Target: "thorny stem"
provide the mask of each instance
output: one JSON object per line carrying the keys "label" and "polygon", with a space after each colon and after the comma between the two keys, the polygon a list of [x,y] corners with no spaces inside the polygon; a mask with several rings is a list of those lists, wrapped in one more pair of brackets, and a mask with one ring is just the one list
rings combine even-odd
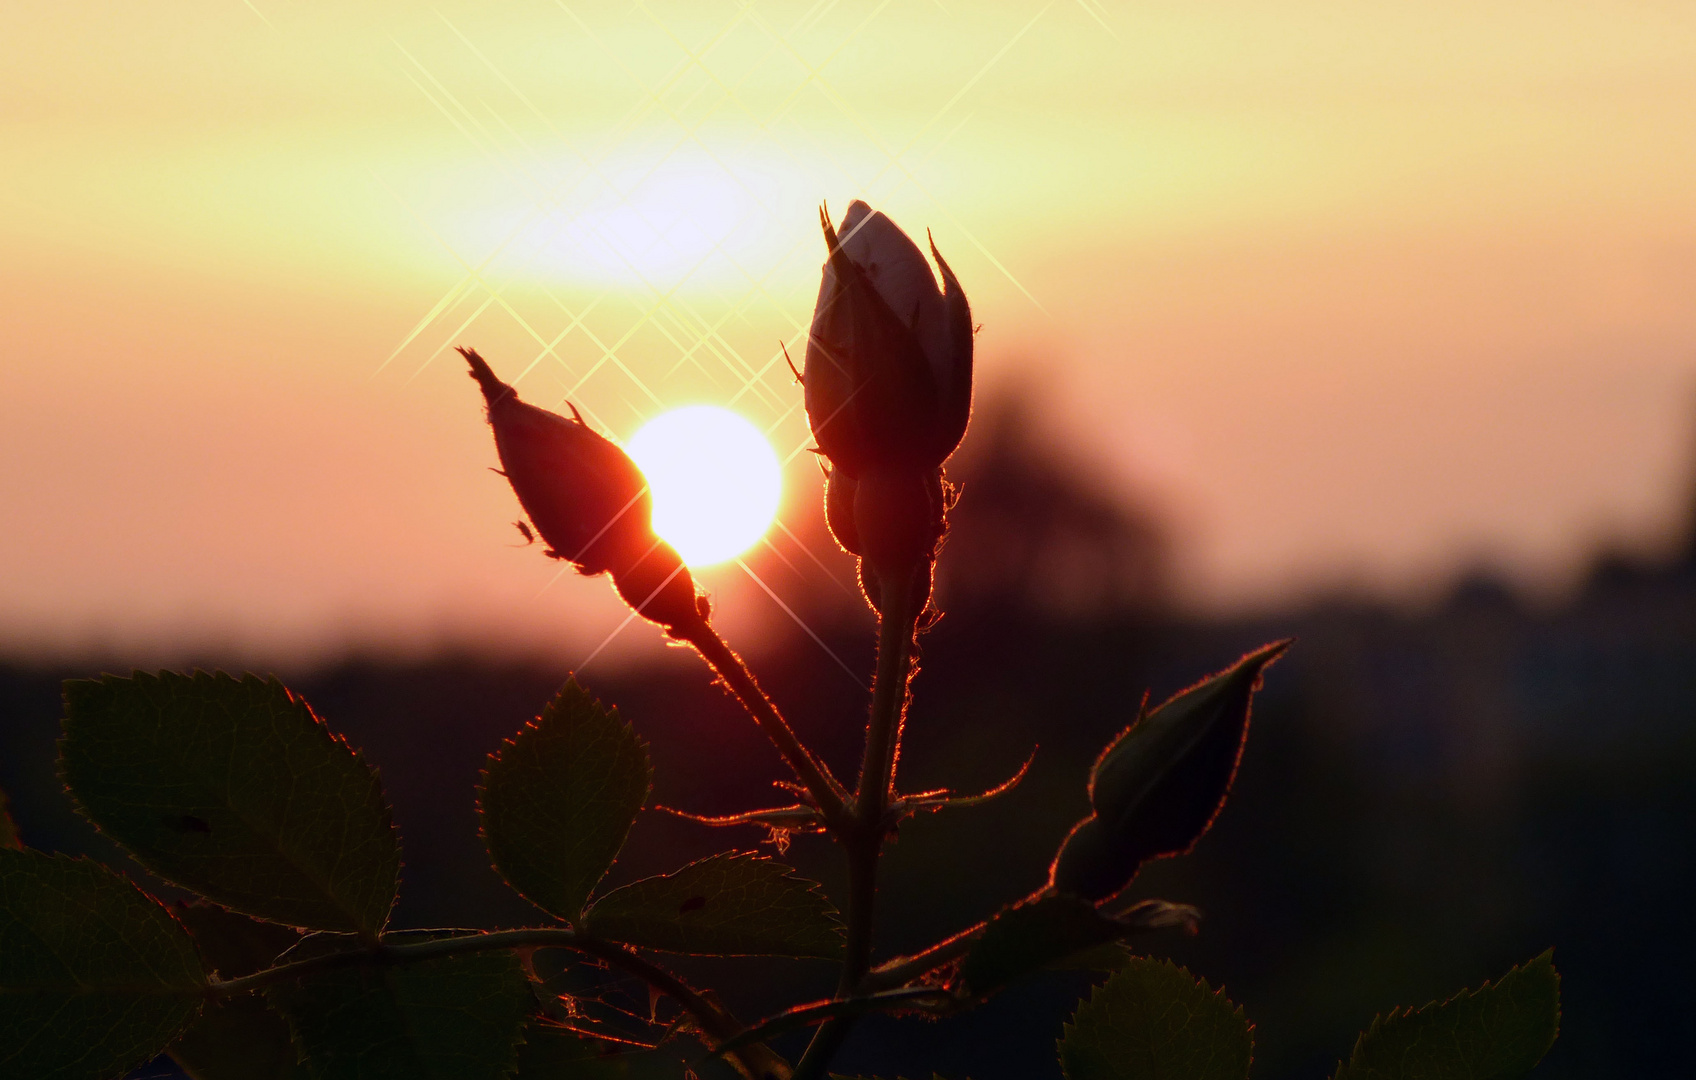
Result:
{"label": "thorny stem", "polygon": [[799,740],[741,658],[724,641],[704,618],[694,623],[675,626],[670,631],[672,636],[693,646],[774,744],[813,799],[828,825],[834,830],[842,828],[848,821],[847,793],[826,767]]}
{"label": "thorny stem", "polygon": [[[619,945],[589,937],[566,927],[517,929],[394,944],[382,944],[320,955],[271,967],[233,980],[210,979],[206,993],[215,998],[235,995],[326,970],[365,964],[402,964],[478,952],[525,947],[559,947],[573,949],[621,969],[676,1001],[708,1038],[711,1047],[739,1035],[744,1028],[730,1013],[708,1000],[675,975]],[[733,1052],[746,1075],[762,1080],[787,1075],[782,1060],[763,1046],[749,1046]]]}
{"label": "thorny stem", "polygon": [[887,607],[880,621],[878,661],[865,752],[855,805],[856,815],[862,823],[881,828],[893,781],[907,705],[915,642],[915,628],[920,612],[911,610],[911,583],[921,566],[912,566],[905,575],[894,575],[894,583],[883,587]]}
{"label": "thorny stem", "polygon": [[[984,934],[994,917],[984,920],[915,954],[893,959],[873,969],[860,981],[861,993],[877,993],[903,986],[964,956]],[[1135,932],[1182,926],[1193,928],[1200,912],[1188,905],[1176,904],[1146,898],[1114,916],[1126,925],[1126,937]],[[1046,886],[1007,906],[1018,907],[1054,895],[1053,887]]]}
{"label": "thorny stem", "polygon": [[[886,819],[914,667],[915,635],[919,611],[912,610],[912,583],[918,572],[930,570],[927,563],[920,562],[884,579],[877,668],[863,764],[853,808],[852,829],[838,834],[848,859],[847,941],[836,998],[844,999],[856,994],[870,966],[878,862],[888,827]],[[854,1023],[854,1016],[841,1016],[822,1024],[796,1068],[795,1080],[811,1080],[822,1075]]]}
{"label": "thorny stem", "polygon": [[[869,991],[898,987],[949,963],[965,954],[985,932],[991,920],[986,919],[917,953],[903,957],[898,957],[868,972],[862,982],[862,988]],[[1041,898],[1050,892],[1047,886],[1010,906],[1027,903]]]}

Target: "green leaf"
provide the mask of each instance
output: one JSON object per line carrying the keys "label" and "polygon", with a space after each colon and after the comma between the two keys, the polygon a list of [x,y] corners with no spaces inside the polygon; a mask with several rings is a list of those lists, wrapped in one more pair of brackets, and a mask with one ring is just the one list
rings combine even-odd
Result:
{"label": "green leaf", "polygon": [[[170,1048],[171,1057],[195,1080],[310,1080],[309,1070],[298,1061],[286,1021],[257,994],[245,994],[209,1001],[199,1017]],[[177,906],[174,913],[189,930],[207,970],[226,980],[246,975],[266,967],[301,938],[296,931],[273,924],[261,922],[210,904],[200,902]]]}
{"label": "green leaf", "polygon": [[9,813],[9,801],[4,791],[0,789],[0,850],[19,850],[23,848],[23,844],[15,823]]}
{"label": "green leaf", "polygon": [[61,773],[86,816],[159,876],[241,912],[288,925],[375,935],[389,916],[398,885],[399,848],[375,772],[298,699],[274,679],[207,674],[137,674],[65,683],[65,735],[61,742]]}
{"label": "green leaf", "polygon": [[1252,1056],[1252,1032],[1239,1007],[1173,963],[1139,956],[1097,988],[1079,1008],[1059,1042],[1060,1061],[1067,1080],[1246,1080]]}
{"label": "green leaf", "polygon": [[972,997],[986,997],[1021,977],[1085,951],[1120,939],[1130,929],[1098,911],[1094,904],[1071,895],[1057,895],[1001,910],[962,961],[959,978],[964,990]]}
{"label": "green leaf", "polygon": [[120,875],[94,862],[26,850],[0,850],[0,1076],[48,1080],[107,1080],[159,1054],[197,1012],[205,983],[192,941],[165,908]]}
{"label": "green leaf", "polygon": [[245,994],[209,1005],[202,1016],[170,1047],[170,1055],[193,1080],[313,1080],[306,1065],[299,1063],[286,1021],[257,994]]}
{"label": "green leaf", "polygon": [[1334,1080],[1511,1080],[1527,1075],[1557,1039],[1560,1018],[1559,977],[1552,964],[1552,949],[1476,990],[1463,991],[1446,1001],[1380,1015],[1358,1040],[1348,1062],[1339,1066]]}
{"label": "green leaf", "polygon": [[198,949],[207,972],[226,980],[237,978],[271,966],[280,955],[300,942],[303,935],[295,929],[261,921],[204,901],[175,904],[174,914],[186,928]]}
{"label": "green leaf", "polygon": [[671,874],[641,880],[603,895],[584,917],[588,933],[610,940],[664,951],[698,955],[758,955],[830,959],[840,958],[843,948],[842,925],[819,885],[799,876],[782,863],[751,853],[724,852],[692,863]]}
{"label": "green leaf", "polygon": [[1147,860],[1187,853],[1210,827],[1231,788],[1247,733],[1252,699],[1264,668],[1284,653],[1289,641],[1270,644],[1241,658],[1235,665],[1177,694],[1150,713],[1143,714],[1104,751],[1092,770],[1089,787],[1092,814],[1079,822],[1065,840],[1051,868],[1051,883],[1057,890],[1099,901],[1121,892]]}
{"label": "green leaf", "polygon": [[[353,965],[323,970],[272,986],[266,995],[272,1006],[286,1015],[295,1046],[317,1080],[504,1080],[517,1064],[519,1041],[534,999],[518,959],[509,949],[402,963]],[[290,962],[349,948],[349,938],[314,934],[280,959]],[[442,931],[385,934],[385,943],[428,940]]]}
{"label": "green leaf", "polygon": [[644,745],[632,728],[570,680],[539,718],[510,739],[489,760],[480,797],[483,832],[494,865],[512,887],[543,910],[575,924],[590,893],[611,866],[649,793],[652,771]]}

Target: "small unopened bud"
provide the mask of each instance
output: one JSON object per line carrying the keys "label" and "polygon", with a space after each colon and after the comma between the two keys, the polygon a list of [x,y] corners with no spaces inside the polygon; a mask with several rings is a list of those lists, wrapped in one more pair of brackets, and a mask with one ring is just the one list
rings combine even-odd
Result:
{"label": "small unopened bud", "polygon": [[622,449],[587,426],[573,407],[570,419],[519,400],[514,388],[498,379],[476,350],[460,349],[483,393],[502,469],[535,529],[547,545],[548,556],[572,562],[583,575],[610,573],[621,596],[646,618],[669,627],[705,617],[690,573],[674,549],[653,532],[651,498],[645,476]]}
{"label": "small unopened bud", "polygon": [[628,566],[612,571],[615,588],[628,605],[650,620],[668,627],[698,623],[711,613],[707,598],[696,593],[692,576],[673,547],[656,537],[651,539],[645,552]]}
{"label": "small unopened bud", "polygon": [[1089,793],[1092,812],[1073,828],[1052,862],[1050,884],[1055,890],[1102,902],[1126,888],[1146,861],[1187,853],[1211,826],[1231,789],[1248,729],[1252,700],[1265,668],[1283,654],[1291,643],[1280,640],[1245,656],[1231,667],[1175,695],[1152,712],[1144,712],[1101,753],[1090,775]]}
{"label": "small unopened bud", "polygon": [[920,473],[939,467],[958,445],[965,430],[971,405],[973,333],[969,306],[960,284],[932,244],[931,251],[944,284],[941,290],[919,247],[885,216],[857,200],[849,206],[839,234],[820,210],[828,254],[808,343],[803,380],[806,410],[818,446],[835,467],[858,479],[869,472]]}

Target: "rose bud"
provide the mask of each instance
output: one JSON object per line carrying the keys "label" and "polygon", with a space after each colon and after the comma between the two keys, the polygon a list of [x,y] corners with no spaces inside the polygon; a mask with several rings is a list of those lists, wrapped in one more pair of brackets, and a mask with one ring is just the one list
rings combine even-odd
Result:
{"label": "rose bud", "polygon": [[651,498],[645,476],[622,449],[587,426],[573,407],[571,419],[521,401],[513,387],[499,380],[476,350],[460,348],[485,399],[502,469],[551,557],[572,562],[585,576],[610,572],[621,596],[645,617],[668,627],[705,617],[701,600],[696,597],[692,577],[673,548],[653,532]]}
{"label": "rose bud", "polygon": [[922,472],[890,474],[872,473],[861,478],[856,486],[854,509],[854,529],[862,557],[876,568],[898,568],[931,561],[946,530],[945,497],[940,470],[932,469]]}
{"label": "rose bud", "polygon": [[806,411],[820,449],[836,467],[857,478],[869,472],[922,472],[940,466],[963,438],[971,403],[973,333],[969,305],[958,281],[932,243],[931,250],[943,282],[942,290],[918,246],[885,216],[857,200],[849,206],[839,235],[820,209],[828,256],[806,351],[803,382]]}
{"label": "rose bud", "polygon": [[839,469],[828,473],[826,479],[825,507],[827,524],[833,536],[844,550],[856,556],[863,554],[854,517],[858,483],[850,476]]}

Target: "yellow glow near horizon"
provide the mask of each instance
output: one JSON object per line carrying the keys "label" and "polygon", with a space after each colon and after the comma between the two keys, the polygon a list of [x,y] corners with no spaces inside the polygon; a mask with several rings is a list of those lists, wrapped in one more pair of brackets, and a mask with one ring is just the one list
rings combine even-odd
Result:
{"label": "yellow glow near horizon", "polygon": [[653,496],[653,524],[656,532],[675,547],[685,562],[695,568],[729,560],[753,545],[772,524],[781,494],[781,471],[777,456],[763,435],[744,417],[718,406],[696,405],[672,410],[647,422],[624,448],[647,477]]}
{"label": "yellow glow near horizon", "polygon": [[552,191],[543,196],[528,190],[511,199],[467,198],[467,209],[455,215],[450,233],[472,249],[498,251],[490,266],[519,280],[664,291],[747,286],[764,280],[809,231],[819,195],[818,185],[805,169],[756,149],[734,148],[711,154],[694,147],[636,140],[593,168],[581,164],[548,162]]}
{"label": "yellow glow near horizon", "polygon": [[347,647],[534,649],[595,640],[626,613],[605,587],[582,589],[585,619],[563,620],[489,538],[512,496],[488,476],[489,432],[452,344],[476,345],[538,405],[582,407],[598,429],[626,435],[674,403],[731,402],[786,456],[810,437],[779,343],[805,340],[825,254],[816,211],[865,198],[922,244],[928,227],[972,300],[982,398],[1016,394],[1099,479],[1171,520],[1177,595],[1196,610],[1260,609],[1322,587],[1421,591],[1479,559],[1553,585],[1584,572],[1597,544],[1672,544],[1689,484],[1696,286],[1696,6],[1676,4],[1277,1],[1206,4],[897,3],[416,4],[164,3],[9,5],[0,78],[0,219],[8,356],[0,379],[0,644],[32,656],[97,655],[150,664],[203,656],[325,662]]}

